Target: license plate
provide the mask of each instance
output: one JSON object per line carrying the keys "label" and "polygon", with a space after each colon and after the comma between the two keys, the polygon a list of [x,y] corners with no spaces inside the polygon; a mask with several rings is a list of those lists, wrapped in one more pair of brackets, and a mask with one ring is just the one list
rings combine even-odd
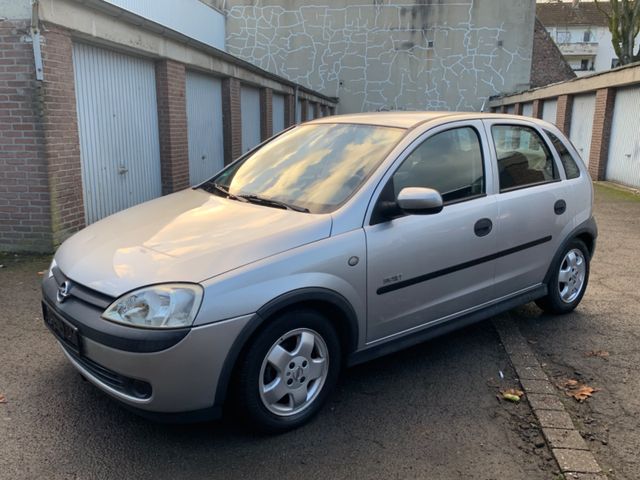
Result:
{"label": "license plate", "polygon": [[80,354],[80,336],[76,327],[56,313],[44,304],[43,305],[43,316],[45,323],[56,337],[59,340],[67,347],[74,351],[75,353]]}

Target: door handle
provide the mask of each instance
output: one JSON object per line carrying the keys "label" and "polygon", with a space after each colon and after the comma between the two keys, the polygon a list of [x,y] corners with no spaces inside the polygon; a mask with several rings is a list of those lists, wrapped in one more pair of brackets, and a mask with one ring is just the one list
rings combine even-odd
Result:
{"label": "door handle", "polygon": [[554,205],[554,211],[556,215],[560,215],[564,213],[566,210],[566,203],[563,199],[556,201]]}
{"label": "door handle", "polygon": [[474,231],[477,237],[482,237],[488,235],[492,229],[492,224],[491,220],[487,218],[484,218],[477,221],[474,226]]}

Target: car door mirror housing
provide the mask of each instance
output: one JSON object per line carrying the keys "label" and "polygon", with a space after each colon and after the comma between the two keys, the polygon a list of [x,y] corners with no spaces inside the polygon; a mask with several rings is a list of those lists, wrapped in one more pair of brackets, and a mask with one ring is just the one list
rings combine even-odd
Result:
{"label": "car door mirror housing", "polygon": [[405,187],[398,194],[396,202],[398,207],[406,214],[421,215],[425,215],[439,213],[443,207],[443,201],[442,197],[438,191],[430,188],[414,187]]}

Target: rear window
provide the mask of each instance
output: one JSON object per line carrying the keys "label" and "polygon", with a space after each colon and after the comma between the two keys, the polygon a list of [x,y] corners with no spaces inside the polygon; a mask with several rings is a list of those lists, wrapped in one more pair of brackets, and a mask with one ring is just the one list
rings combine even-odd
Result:
{"label": "rear window", "polygon": [[499,174],[500,188],[501,192],[532,186],[558,180],[559,176],[549,149],[541,137],[535,129],[526,126],[516,125],[494,125],[491,130],[496,151]]}
{"label": "rear window", "polygon": [[580,174],[580,170],[575,160],[570,153],[563,142],[555,135],[547,130],[544,131],[549,137],[559,155],[562,164],[566,174],[567,179],[579,178]]}

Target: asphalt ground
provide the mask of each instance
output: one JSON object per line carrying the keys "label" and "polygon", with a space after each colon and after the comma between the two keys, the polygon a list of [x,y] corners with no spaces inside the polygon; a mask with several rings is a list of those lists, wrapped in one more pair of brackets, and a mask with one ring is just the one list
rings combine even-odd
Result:
{"label": "asphalt ground", "polygon": [[0,391],[7,403],[0,403],[0,479],[76,479],[253,478],[364,479],[375,478],[483,479],[556,479],[557,467],[543,439],[527,401],[515,404],[497,400],[498,389],[518,386],[508,359],[490,320],[441,338],[346,371],[333,398],[317,418],[307,426],[279,436],[257,436],[230,420],[187,426],[163,425],[141,419],[80,378],[43,324],[40,311],[40,271],[47,269],[48,257],[0,256],[0,355]]}
{"label": "asphalt ground", "polygon": [[591,274],[587,293],[580,305],[573,313],[562,317],[545,316],[536,306],[528,305],[511,312],[511,317],[517,319],[520,331],[528,341],[551,381],[560,386],[569,378],[598,389],[589,400],[579,403],[558,390],[578,429],[598,462],[610,479],[623,480],[640,480],[640,195],[630,193],[606,184],[596,185],[595,214],[599,230],[596,252],[591,264]]}

